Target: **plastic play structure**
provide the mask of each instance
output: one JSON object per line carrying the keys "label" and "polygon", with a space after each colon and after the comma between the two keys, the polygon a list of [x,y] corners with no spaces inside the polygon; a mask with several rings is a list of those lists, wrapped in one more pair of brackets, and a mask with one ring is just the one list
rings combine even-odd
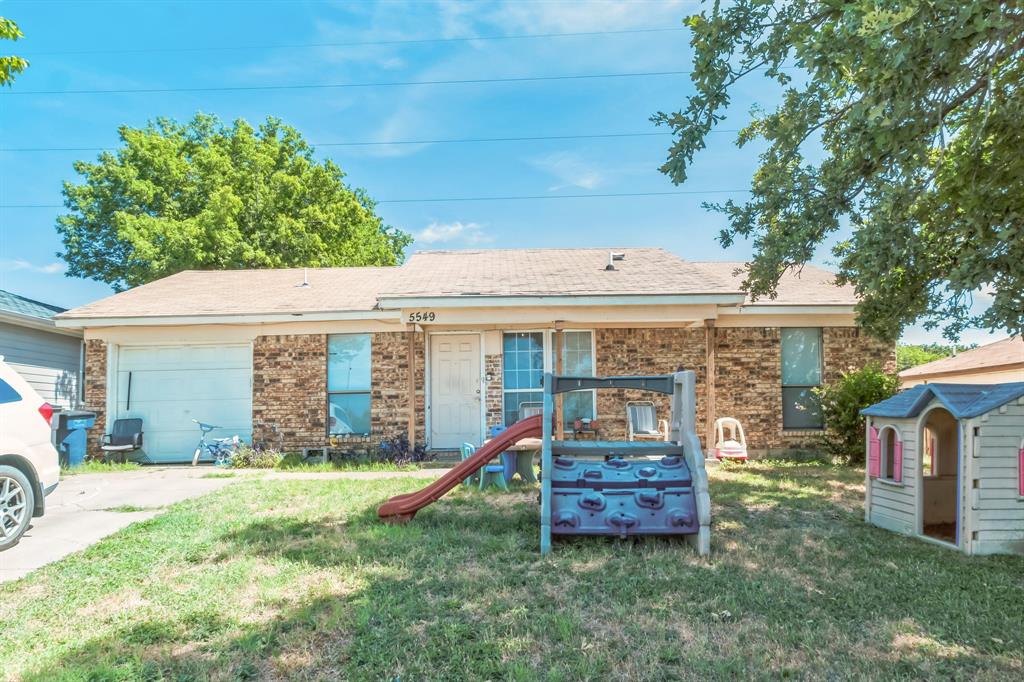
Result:
{"label": "plastic play structure", "polygon": [[[702,556],[710,552],[710,502],[704,458],[695,429],[695,372],[687,371],[662,376],[576,377],[544,375],[543,413],[517,422],[495,437],[440,478],[419,491],[391,498],[377,510],[379,518],[401,524],[412,519],[417,511],[434,502],[521,439],[541,436],[541,554],[550,552],[552,535],[593,535],[627,537],[644,535],[683,536]],[[553,439],[554,396],[565,392],[597,389],[631,389],[657,392],[672,396],[669,440],[660,442],[562,441]]]}
{"label": "plastic play structure", "polygon": [[746,441],[742,426],[737,419],[730,417],[720,417],[715,422],[715,444],[711,454],[719,460],[747,461],[748,457]]}

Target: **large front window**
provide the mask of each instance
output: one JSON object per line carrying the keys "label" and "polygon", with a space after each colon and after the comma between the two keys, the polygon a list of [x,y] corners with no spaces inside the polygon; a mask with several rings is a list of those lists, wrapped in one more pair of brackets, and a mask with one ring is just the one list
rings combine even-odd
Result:
{"label": "large front window", "polygon": [[525,402],[542,402],[543,396],[541,387],[544,370],[544,332],[516,332],[503,334],[503,349],[504,423],[509,426],[519,420],[520,405]]}
{"label": "large front window", "polygon": [[783,328],[781,334],[781,362],[783,413],[783,429],[823,429],[823,419],[820,406],[812,390],[821,385],[822,371],[822,348],[820,328]]}
{"label": "large front window", "polygon": [[370,433],[371,424],[370,411],[370,378],[371,336],[366,334],[329,335],[328,345],[327,389],[328,393],[328,430],[330,435],[366,435]]}
{"label": "large front window", "polygon": [[[510,332],[503,335],[504,424],[509,425],[518,421],[522,402],[541,403],[543,399],[542,378],[545,371],[553,372],[556,362],[550,333],[540,332]],[[562,333],[562,374],[570,376],[594,376],[593,336],[591,331],[567,331]],[[566,427],[571,428],[575,418],[594,419],[594,391],[586,390],[563,394],[563,420]],[[551,352],[546,354],[545,348],[551,348]]]}

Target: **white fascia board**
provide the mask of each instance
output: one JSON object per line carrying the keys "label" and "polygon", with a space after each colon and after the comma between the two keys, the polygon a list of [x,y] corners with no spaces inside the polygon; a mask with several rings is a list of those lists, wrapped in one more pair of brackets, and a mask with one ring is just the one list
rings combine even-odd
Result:
{"label": "white fascia board", "polygon": [[39,318],[10,311],[0,311],[0,321],[6,322],[14,325],[24,327],[41,330],[68,336],[81,337],[82,335],[80,331],[69,329],[60,329],[56,324],[54,319]]}
{"label": "white fascia board", "polygon": [[366,311],[256,314],[234,315],[201,315],[179,316],[64,318],[55,319],[57,326],[67,328],[85,328],[127,326],[160,326],[216,324],[247,324],[318,321],[363,320],[377,320],[387,322],[400,322],[400,315],[398,311],[376,311]]}
{"label": "white fascia board", "polygon": [[434,308],[494,308],[519,307],[598,306],[660,305],[694,305],[703,304],[736,305],[742,303],[744,295],[728,294],[656,295],[639,294],[573,296],[569,295],[531,296],[463,296],[419,297],[414,296],[384,297],[379,298],[379,305],[385,309]]}
{"label": "white fascia board", "polygon": [[855,314],[855,306],[846,304],[802,305],[753,304],[739,307],[733,314],[752,315],[776,315],[791,314],[795,315],[806,314]]}

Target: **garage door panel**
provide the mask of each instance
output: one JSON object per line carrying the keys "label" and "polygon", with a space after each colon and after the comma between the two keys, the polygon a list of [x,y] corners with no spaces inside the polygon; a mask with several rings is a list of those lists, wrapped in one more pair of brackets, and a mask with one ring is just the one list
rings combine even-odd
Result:
{"label": "garage door panel", "polygon": [[247,345],[218,346],[214,345],[178,345],[174,346],[133,347],[121,349],[120,360],[122,367],[128,365],[137,370],[157,370],[162,369],[174,371],[184,369],[222,369],[227,368],[246,369],[251,366],[251,348]]}
{"label": "garage door panel", "polygon": [[129,373],[131,377],[130,396],[131,403],[150,401],[190,401],[195,396],[218,396],[224,399],[249,399],[251,395],[251,369],[199,370],[194,369],[178,371],[158,370],[132,370],[119,371],[118,384],[119,388],[118,395],[127,397],[129,393]]}
{"label": "garage door panel", "polygon": [[[211,433],[211,438],[239,435],[243,440],[251,442],[251,347],[247,345],[175,345],[123,348],[119,351],[117,381],[117,416],[142,418],[145,435],[143,452],[150,460],[160,462],[179,462],[190,461],[201,432],[192,419],[224,427]],[[128,384],[131,375],[130,404]]]}

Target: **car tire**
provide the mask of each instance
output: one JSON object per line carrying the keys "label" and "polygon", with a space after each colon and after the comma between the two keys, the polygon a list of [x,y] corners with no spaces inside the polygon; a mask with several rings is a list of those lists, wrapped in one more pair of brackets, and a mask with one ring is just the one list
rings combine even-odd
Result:
{"label": "car tire", "polygon": [[35,505],[35,492],[31,483],[24,473],[15,467],[0,464],[0,552],[15,546],[30,526]]}

